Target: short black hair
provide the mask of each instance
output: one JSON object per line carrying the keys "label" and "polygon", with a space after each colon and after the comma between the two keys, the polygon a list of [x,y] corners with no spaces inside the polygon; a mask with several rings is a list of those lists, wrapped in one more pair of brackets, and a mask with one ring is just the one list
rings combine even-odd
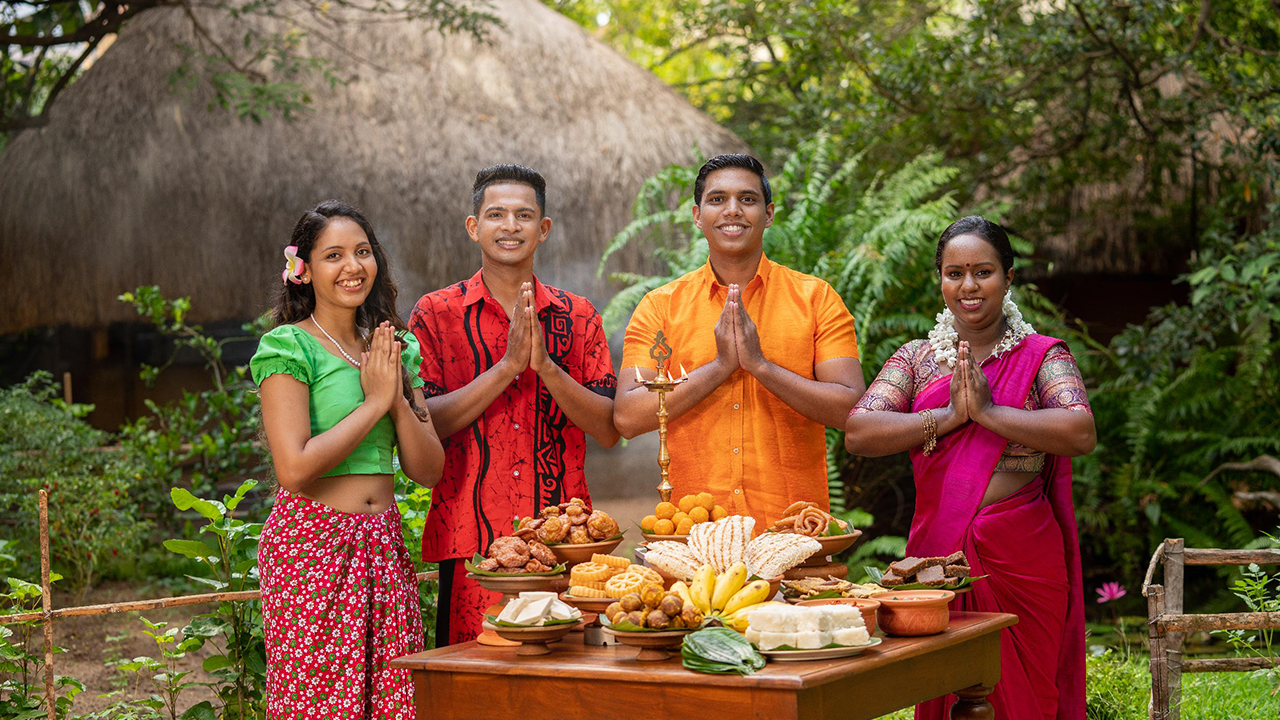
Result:
{"label": "short black hair", "polygon": [[978,215],[970,215],[962,218],[954,222],[944,230],[938,242],[935,257],[935,268],[940,274],[942,265],[942,257],[946,244],[955,237],[962,235],[974,235],[991,244],[997,252],[1003,270],[1006,274],[1013,268],[1015,254],[1006,231],[1002,226]]}
{"label": "short black hair", "polygon": [[699,170],[694,185],[694,197],[695,205],[700,205],[704,193],[707,176],[714,171],[731,167],[743,168],[754,172],[760,179],[766,205],[772,202],[772,191],[763,166],[759,160],[749,154],[720,154],[706,161]]}
{"label": "short black hair", "polygon": [[540,213],[546,216],[546,182],[542,175],[536,171],[518,164],[499,164],[483,169],[477,174],[473,188],[473,214],[478,216],[484,199],[485,190],[491,185],[505,183],[516,183],[528,185],[533,188]]}

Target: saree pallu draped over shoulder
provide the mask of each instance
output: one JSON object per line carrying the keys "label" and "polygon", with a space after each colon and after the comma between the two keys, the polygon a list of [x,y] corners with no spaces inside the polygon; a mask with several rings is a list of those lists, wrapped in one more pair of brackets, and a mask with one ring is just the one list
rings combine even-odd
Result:
{"label": "saree pallu draped over shoulder", "polygon": [[[1085,683],[1083,595],[1077,529],[1071,493],[1071,464],[1069,458],[1049,456],[1039,477],[1021,490],[982,509],[981,502],[1008,440],[972,421],[938,441],[935,451],[926,457],[918,447],[911,452],[917,496],[906,554],[913,557],[942,556],[964,549],[975,576],[988,575],[957,599],[959,609],[984,612],[1006,612],[1018,615],[1019,623],[1001,634],[1001,680],[990,696],[998,720],[1083,720],[1085,716]],[[981,366],[991,389],[993,404],[1022,408],[1047,351],[1061,340],[1033,333],[1004,356]],[[949,374],[934,381],[915,396],[912,412],[946,407],[950,401]],[[957,698],[948,695],[916,707],[916,720],[942,720]]]}

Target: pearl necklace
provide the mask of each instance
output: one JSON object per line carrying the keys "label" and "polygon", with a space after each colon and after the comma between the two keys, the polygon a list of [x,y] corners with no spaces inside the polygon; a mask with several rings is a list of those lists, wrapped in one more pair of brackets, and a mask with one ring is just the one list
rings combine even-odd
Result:
{"label": "pearl necklace", "polygon": [[[935,360],[939,366],[954,369],[957,363],[959,336],[954,324],[955,316],[948,307],[936,316],[937,323],[927,336],[934,351]],[[1035,333],[1034,328],[1024,320],[1019,309],[1012,299],[1011,293],[1007,292],[1003,302],[1002,308],[1007,324],[1007,329],[988,357],[997,357],[1010,350],[1029,335]]]}
{"label": "pearl necklace", "polygon": [[322,333],[327,338],[335,345],[346,360],[357,368],[361,367],[361,363],[347,353],[340,343],[329,334],[316,320],[313,313],[310,318],[315,325]]}

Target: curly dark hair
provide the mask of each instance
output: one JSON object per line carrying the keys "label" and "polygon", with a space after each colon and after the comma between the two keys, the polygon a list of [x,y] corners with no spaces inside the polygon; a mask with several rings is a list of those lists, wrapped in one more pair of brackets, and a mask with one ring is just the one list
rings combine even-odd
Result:
{"label": "curly dark hair", "polygon": [[[368,296],[356,312],[356,326],[364,339],[385,320],[395,328],[397,338],[402,339],[409,329],[396,310],[398,288],[391,276],[389,260],[370,223],[360,212],[347,203],[337,200],[326,200],[302,215],[292,233],[290,244],[296,246],[298,257],[309,265],[315,242],[334,217],[343,217],[359,225],[369,240],[378,270]],[[313,287],[308,283],[298,284],[284,281],[272,313],[274,325],[296,324],[310,317],[315,309],[316,300]],[[424,422],[428,417],[427,410],[417,405],[413,396],[409,368],[402,367],[403,392],[416,416]]]}

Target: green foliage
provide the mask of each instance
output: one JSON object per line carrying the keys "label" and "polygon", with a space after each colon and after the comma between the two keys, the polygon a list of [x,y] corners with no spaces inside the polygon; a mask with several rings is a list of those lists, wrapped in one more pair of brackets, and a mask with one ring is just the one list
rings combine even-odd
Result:
{"label": "green foliage", "polygon": [[[179,649],[191,653],[211,643],[215,652],[203,661],[203,668],[214,678],[210,685],[221,707],[217,715],[224,720],[237,720],[260,717],[264,711],[266,659],[260,602],[221,601],[213,610],[194,616],[181,632],[184,639]],[[233,495],[224,495],[222,501],[201,498],[180,487],[171,490],[173,504],[181,511],[194,511],[206,520],[198,532],[202,537],[165,541],[165,548],[197,561],[206,568],[206,574],[191,578],[219,592],[238,592],[258,587],[257,550],[262,524],[242,521],[236,517],[236,510],[258,482],[246,479]],[[203,712],[198,705],[187,712]]]}
{"label": "green foliage", "polygon": [[229,367],[223,362],[223,348],[227,343],[259,338],[266,329],[267,318],[243,325],[244,335],[217,340],[206,334],[201,326],[188,323],[189,298],[166,299],[157,286],[143,286],[119,296],[176,345],[167,363],[157,367],[143,365],[141,377],[149,384],[172,363],[178,352],[184,349],[196,352],[209,372],[212,388],[196,392],[184,391],[181,400],[162,407],[147,399],[146,404],[152,415],[125,424],[121,429],[121,443],[128,453],[146,464],[145,475],[155,480],[148,485],[152,495],[142,499],[160,508],[167,504],[161,493],[186,481],[198,492],[210,492],[218,482],[239,480],[266,471],[269,451],[258,441],[261,427],[256,388],[245,366]]}
{"label": "green foliage", "polygon": [[[178,701],[182,693],[200,684],[186,679],[192,671],[179,669],[187,650],[196,648],[196,644],[188,640],[180,640],[178,628],[167,628],[167,622],[154,623],[143,617],[141,621],[147,629],[143,633],[152,639],[160,655],[158,660],[148,656],[139,656],[130,661],[120,661],[116,666],[123,673],[136,675],[139,681],[146,681],[155,693],[144,699],[119,701],[103,711],[88,716],[85,720],[117,720],[122,717],[140,720],[161,719],[176,720],[180,717]],[[181,715],[182,719],[203,717],[195,707],[209,707],[209,717],[213,717],[209,703],[204,701]]]}
{"label": "green foliage", "polygon": [[[1267,572],[1256,564],[1250,564],[1232,584],[1231,591],[1251,613],[1280,613],[1280,572]],[[1272,629],[1257,630],[1231,630],[1215,631],[1215,634],[1225,639],[1239,656],[1272,659],[1280,658],[1280,647],[1277,643],[1277,632]],[[1272,687],[1270,695],[1275,696],[1280,690],[1280,667],[1257,669],[1254,674],[1266,679]],[[1267,545],[1274,547],[1280,546],[1280,540],[1274,535],[1266,534]]]}
{"label": "green foliage", "polygon": [[[93,407],[65,403],[58,395],[58,389],[48,372],[34,372],[24,383],[0,390],[0,507],[13,520],[12,539],[26,548],[39,548],[38,493],[42,488],[48,491],[51,555],[55,567],[63,571],[74,590],[86,593],[104,569],[136,550],[149,530],[149,523],[140,517],[140,509],[132,497],[143,477],[142,467],[133,456],[106,446],[111,436],[91,427],[82,419]],[[30,577],[39,573],[38,554],[22,553],[19,573]]]}
{"label": "green foliage", "polygon": [[[1052,3],[1029,0],[978,0],[964,3],[874,2],[775,2],[768,5],[687,0],[545,0],[656,74],[750,143],[764,158],[779,161],[818,131],[848,142],[878,141],[869,158],[871,172],[893,169],[936,147],[966,179],[959,196],[966,202],[985,189],[1018,199],[1006,218],[1031,236],[1061,231],[1068,223],[1132,215],[1134,224],[1165,246],[1190,240],[1187,200],[1192,179],[1182,168],[1192,158],[1202,173],[1257,186],[1266,184],[1280,139],[1280,66],[1274,55],[1280,44],[1280,18],[1269,0],[1200,3],[1193,0],[1154,0],[1137,4],[1092,0]],[[1062,200],[1074,189],[1086,183],[1115,183],[1118,192],[1083,209]]]}
{"label": "green foliage", "polygon": [[[38,621],[33,620],[0,625],[0,720],[29,720],[48,717],[44,693],[44,655]],[[13,577],[7,577],[8,592],[0,592],[0,616],[40,611],[43,593],[40,586]],[[68,714],[77,694],[84,691],[85,685],[71,677],[55,676],[55,708],[58,715],[64,717]],[[0,540],[0,573],[6,574],[14,569],[15,562],[11,540]],[[61,580],[60,575],[51,572],[50,583]],[[65,652],[62,648],[54,646],[53,653]]]}
{"label": "green foliage", "polygon": [[1265,230],[1240,235],[1219,219],[1202,238],[1202,249],[1182,280],[1192,287],[1190,304],[1155,309],[1144,325],[1130,327],[1103,350],[1080,357],[1085,376],[1097,388],[1090,393],[1099,435],[1096,453],[1076,461],[1077,507],[1083,536],[1095,539],[1086,549],[1085,566],[1118,565],[1124,576],[1140,576],[1152,547],[1164,537],[1186,537],[1189,546],[1246,547],[1260,538],[1258,512],[1252,512],[1236,493],[1252,488],[1275,489],[1277,478],[1268,474],[1225,472],[1222,465],[1280,453],[1280,310],[1280,207],[1272,206]]}

